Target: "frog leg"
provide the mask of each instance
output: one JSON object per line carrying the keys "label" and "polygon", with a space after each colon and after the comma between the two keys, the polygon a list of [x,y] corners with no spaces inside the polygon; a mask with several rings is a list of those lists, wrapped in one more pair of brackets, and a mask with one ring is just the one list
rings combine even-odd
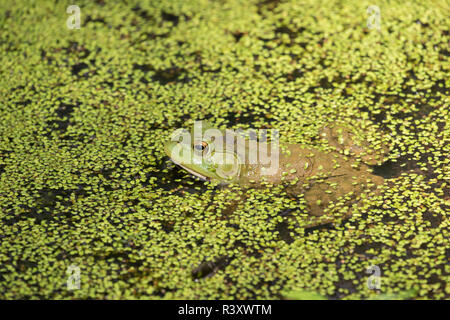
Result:
{"label": "frog leg", "polygon": [[371,146],[369,142],[365,140],[361,137],[357,137],[350,129],[342,125],[338,125],[330,124],[332,125],[325,126],[319,131],[319,135],[328,142],[329,145],[333,147],[338,151],[343,153],[346,155],[350,155],[360,157],[363,162],[368,165],[377,165],[382,163],[384,157],[389,151],[389,146]]}
{"label": "frog leg", "polygon": [[309,228],[333,222],[340,219],[344,219],[347,217],[336,216],[335,213],[330,210],[333,206],[333,203],[339,198],[345,195],[349,195],[349,199],[353,199],[352,192],[352,184],[344,181],[350,177],[340,176],[327,178],[322,182],[313,181],[311,185],[302,190],[303,197],[306,203],[308,216],[305,220],[301,222],[301,226],[305,228]]}
{"label": "frog leg", "polygon": [[[348,181],[351,178],[348,176],[341,176],[337,177],[332,177],[321,183],[316,183],[303,192],[310,217],[303,222],[301,227],[309,228],[331,223],[347,219],[351,216],[356,207],[361,206],[360,196],[354,192],[354,185]],[[384,179],[380,177],[372,175],[364,175],[359,177],[358,184],[365,190],[375,195],[379,194],[378,185],[382,184]],[[338,210],[343,204],[348,209]],[[338,185],[337,189],[329,186],[334,186]]]}

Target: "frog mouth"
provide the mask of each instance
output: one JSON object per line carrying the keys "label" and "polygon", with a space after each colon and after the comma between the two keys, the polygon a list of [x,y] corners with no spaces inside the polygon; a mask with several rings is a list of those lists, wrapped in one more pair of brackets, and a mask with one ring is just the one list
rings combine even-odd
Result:
{"label": "frog mouth", "polygon": [[192,170],[176,161],[172,159],[170,160],[175,163],[177,165],[181,167],[188,172],[196,177],[197,177],[204,181],[208,181],[208,178]]}

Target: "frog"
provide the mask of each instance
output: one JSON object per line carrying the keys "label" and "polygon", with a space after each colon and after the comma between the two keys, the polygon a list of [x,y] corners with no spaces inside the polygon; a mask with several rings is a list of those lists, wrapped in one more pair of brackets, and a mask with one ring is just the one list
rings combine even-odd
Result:
{"label": "frog", "polygon": [[[352,209],[339,213],[333,212],[332,208],[339,202],[345,203],[347,208],[354,208],[365,194],[375,195],[385,182],[383,177],[373,173],[373,167],[385,162],[390,150],[390,145],[382,143],[382,139],[371,141],[357,135],[351,126],[340,123],[331,123],[321,127],[318,131],[318,139],[324,143],[324,148],[311,144],[279,143],[276,136],[271,142],[266,139],[251,138],[233,130],[216,128],[206,121],[196,121],[190,130],[182,129],[175,132],[164,147],[165,153],[175,164],[202,180],[215,181],[221,185],[236,184],[248,188],[259,188],[283,184],[286,195],[296,197],[301,196],[305,201],[307,218],[303,226],[308,228],[344,220],[352,215]],[[276,166],[269,167],[267,159],[276,159]],[[256,150],[265,150],[266,154],[257,152]],[[249,154],[255,155],[252,160]]]}

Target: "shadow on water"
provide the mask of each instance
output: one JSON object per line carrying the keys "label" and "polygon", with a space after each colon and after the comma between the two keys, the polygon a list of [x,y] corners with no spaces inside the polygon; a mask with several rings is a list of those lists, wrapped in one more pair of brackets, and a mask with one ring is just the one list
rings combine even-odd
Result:
{"label": "shadow on water", "polygon": [[18,214],[15,214],[12,208],[7,208],[6,211],[11,210],[11,214],[7,215],[2,219],[0,221],[7,225],[13,225],[21,221],[32,218],[38,225],[44,221],[54,221],[64,220],[67,224],[72,225],[72,214],[70,211],[58,209],[58,205],[67,208],[73,205],[72,201],[70,199],[72,194],[76,198],[87,196],[89,194],[85,189],[86,185],[82,184],[79,184],[76,189],[65,189],[61,188],[55,189],[45,188],[38,190],[38,191],[34,198],[34,205],[20,205],[26,212]]}
{"label": "shadow on water", "polygon": [[156,170],[146,174],[146,181],[142,184],[145,186],[152,184],[157,188],[167,191],[197,193],[201,193],[205,188],[204,181],[188,173],[173,163],[166,155],[156,166]]}
{"label": "shadow on water", "polygon": [[191,271],[192,278],[195,280],[211,277],[215,274],[220,270],[222,270],[226,268],[234,258],[226,256],[222,256],[213,261],[206,261],[201,263]]}
{"label": "shadow on water", "polygon": [[382,164],[375,166],[371,166],[373,170],[373,174],[380,176],[387,179],[395,178],[406,172],[418,169],[417,161],[412,160],[408,160],[407,157],[401,157],[394,162],[392,159],[388,160]]}

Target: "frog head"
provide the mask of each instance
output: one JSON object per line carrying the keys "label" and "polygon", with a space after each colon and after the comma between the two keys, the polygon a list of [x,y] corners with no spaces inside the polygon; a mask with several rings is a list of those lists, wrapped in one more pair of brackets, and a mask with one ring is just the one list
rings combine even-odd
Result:
{"label": "frog head", "polygon": [[234,149],[234,142],[229,143],[234,137],[225,130],[216,129],[204,121],[196,121],[191,130],[183,129],[179,129],[172,133],[170,140],[165,143],[165,152],[173,162],[192,174],[204,180],[212,180],[220,182],[236,182],[239,178],[242,162]]}

